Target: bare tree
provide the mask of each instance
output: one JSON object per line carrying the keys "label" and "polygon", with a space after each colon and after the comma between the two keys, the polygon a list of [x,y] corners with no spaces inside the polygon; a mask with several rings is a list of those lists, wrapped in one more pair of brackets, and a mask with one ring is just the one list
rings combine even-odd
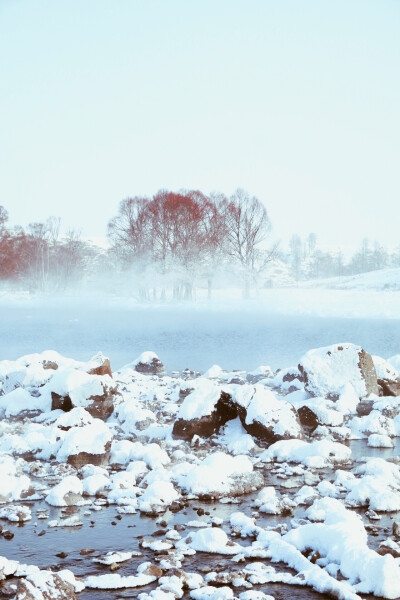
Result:
{"label": "bare tree", "polygon": [[30,233],[30,237],[32,244],[32,252],[30,258],[30,273],[31,285],[33,289],[38,289],[41,291],[45,291],[48,281],[49,269],[50,263],[49,246],[48,242],[49,238],[49,230],[47,224],[42,222],[29,223],[28,229]]}
{"label": "bare tree", "polygon": [[250,197],[246,191],[238,188],[226,204],[224,213],[226,226],[227,244],[227,252],[241,267],[244,283],[244,296],[248,298],[251,284],[254,280],[256,275],[261,273],[275,256],[277,249],[277,243],[267,248],[261,248],[262,244],[267,241],[271,231],[271,225],[266,208],[256,197]]}
{"label": "bare tree", "polygon": [[289,244],[290,245],[291,263],[292,271],[295,278],[297,282],[299,281],[302,269],[303,251],[303,242],[298,234],[292,234]]}
{"label": "bare tree", "polygon": [[139,286],[139,295],[143,300],[147,299],[147,290],[143,276],[147,266],[152,262],[153,256],[153,238],[151,228],[151,216],[148,209],[149,199],[141,197],[133,197],[121,201],[118,214],[108,224],[108,235],[114,246],[114,250],[125,264],[131,268],[134,268],[141,282]]}
{"label": "bare tree", "polygon": [[205,251],[204,270],[207,280],[208,299],[211,299],[212,295],[213,281],[216,273],[222,269],[226,261],[227,247],[227,228],[224,216],[227,199],[223,194],[217,193],[212,193],[209,198],[208,206],[204,218],[204,222],[206,245]]}
{"label": "bare tree", "polygon": [[198,274],[200,268],[204,263],[206,254],[212,242],[211,238],[213,226],[211,224],[212,216],[215,212],[213,204],[205,195],[198,191],[183,191],[176,193],[161,190],[154,197],[149,206],[152,227],[155,259],[160,266],[162,277],[169,271],[174,280],[173,293],[175,299],[192,299],[195,279]]}
{"label": "bare tree", "polygon": [[3,228],[4,228],[6,223],[7,223],[9,216],[8,218],[8,213],[6,209],[2,206],[0,204],[0,233]]}

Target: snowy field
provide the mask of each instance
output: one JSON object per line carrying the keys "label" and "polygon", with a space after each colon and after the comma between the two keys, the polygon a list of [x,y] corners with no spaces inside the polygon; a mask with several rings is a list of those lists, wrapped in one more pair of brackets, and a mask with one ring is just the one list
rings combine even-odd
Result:
{"label": "snowy field", "polygon": [[81,360],[86,360],[100,349],[107,353],[114,369],[122,367],[144,350],[151,349],[161,357],[168,371],[190,368],[202,371],[216,363],[227,369],[254,369],[260,364],[268,364],[273,368],[296,364],[300,356],[310,348],[327,345],[339,341],[348,341],[359,344],[372,353],[388,357],[400,351],[400,292],[297,289],[264,290],[246,302],[241,301],[239,289],[229,296],[217,291],[211,304],[203,298],[200,291],[194,304],[170,305],[139,305],[132,300],[90,296],[44,299],[38,297],[1,295],[0,300],[0,359],[14,359],[26,353],[53,349]]}
{"label": "snowy field", "polygon": [[400,291],[400,268],[388,268],[355,275],[329,278],[324,280],[315,280],[308,282],[307,287],[322,288],[356,290],[373,290]]}

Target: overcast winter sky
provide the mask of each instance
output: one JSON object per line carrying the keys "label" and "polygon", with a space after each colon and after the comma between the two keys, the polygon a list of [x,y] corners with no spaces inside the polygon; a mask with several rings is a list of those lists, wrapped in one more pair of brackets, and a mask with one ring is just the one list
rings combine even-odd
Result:
{"label": "overcast winter sky", "polygon": [[400,8],[399,0],[74,0],[0,0],[0,201],[8,210],[13,224],[42,220],[53,214],[61,217],[65,226],[79,226],[87,236],[104,236],[107,222],[116,212],[120,199],[136,194],[151,195],[160,188],[191,188],[229,193],[239,186],[258,196],[267,205],[276,235],[283,238],[295,231],[303,235],[316,230],[329,244],[350,244],[366,235],[391,244],[399,244],[400,190]]}

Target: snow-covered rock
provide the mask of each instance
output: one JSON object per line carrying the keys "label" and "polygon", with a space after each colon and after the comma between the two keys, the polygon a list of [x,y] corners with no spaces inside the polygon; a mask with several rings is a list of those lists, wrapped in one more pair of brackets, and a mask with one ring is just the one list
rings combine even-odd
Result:
{"label": "snow-covered rock", "polygon": [[400,396],[400,372],[389,362],[378,356],[372,356],[377,374],[378,383],[381,389],[382,396]]}
{"label": "snow-covered rock", "polygon": [[202,437],[208,437],[219,430],[220,426],[224,424],[229,419],[222,419],[220,401],[229,400],[228,394],[225,399],[221,389],[215,382],[204,378],[200,378],[194,382],[195,388],[192,392],[187,395],[182,404],[173,427],[173,435],[178,438],[190,440],[195,435]]}
{"label": "snow-covered rock", "polygon": [[108,427],[99,419],[94,419],[93,422],[81,427],[72,427],[66,433],[57,455],[58,462],[67,462],[77,468],[89,463],[97,466],[107,465],[109,461],[112,435]]}
{"label": "snow-covered rock", "polygon": [[326,440],[315,441],[310,443],[300,440],[287,440],[277,442],[271,446],[260,455],[261,460],[268,462],[276,461],[281,462],[286,462],[301,463],[309,467],[318,468],[322,468],[328,465],[338,463],[345,463],[349,461],[351,456],[351,451],[349,447],[337,442]]}
{"label": "snow-covered rock", "polygon": [[0,503],[7,502],[15,500],[19,500],[29,495],[29,491],[31,487],[31,482],[28,476],[19,472],[16,464],[12,457],[6,455],[0,457]]}
{"label": "snow-covered rock", "polygon": [[165,368],[163,364],[155,353],[151,351],[145,351],[131,363],[125,366],[133,369],[138,372],[148,375],[165,375]]}
{"label": "snow-covered rock", "polygon": [[280,440],[295,439],[293,438],[302,439],[304,435],[296,410],[291,404],[283,399],[278,399],[273,392],[258,384],[254,386],[253,394],[245,409],[246,413],[242,422],[246,431],[258,439],[258,441],[268,445]]}
{"label": "snow-covered rock", "polygon": [[53,506],[59,507],[63,507],[78,504],[82,501],[82,494],[83,490],[82,481],[77,477],[73,475],[64,477],[61,482],[52,488],[49,494],[45,498],[47,503]]}
{"label": "snow-covered rock", "polygon": [[208,456],[198,465],[190,465],[185,462],[183,468],[178,465],[178,468],[172,470],[173,477],[180,487],[188,493],[200,496],[210,496],[214,497],[229,496],[237,496],[257,489],[262,486],[264,480],[261,473],[253,470],[253,465],[247,456],[237,456],[233,457],[227,454],[217,452]]}
{"label": "snow-covered rock", "polygon": [[94,575],[88,576],[85,580],[85,584],[87,588],[96,589],[117,589],[141,587],[149,584],[157,580],[162,574],[162,570],[158,567],[149,563],[142,563],[137,570],[137,575],[123,576],[116,574]]}
{"label": "snow-covered rock", "polygon": [[4,410],[5,417],[8,418],[16,416],[23,412],[27,412],[31,417],[33,413],[38,413],[47,409],[47,401],[41,397],[33,396],[25,389],[21,387],[17,387],[16,389],[5,394],[4,396],[0,397],[0,411]]}
{"label": "snow-covered rock", "polygon": [[178,548],[182,547],[185,543],[193,549],[197,551],[222,554],[233,555],[237,554],[241,549],[240,545],[230,541],[226,533],[221,528],[207,528],[192,533],[181,542],[178,542],[177,547]]}
{"label": "snow-covered rock", "polygon": [[270,444],[280,439],[300,438],[305,437],[296,412],[292,405],[284,399],[278,399],[273,392],[264,388],[261,384],[251,385],[240,385],[234,384],[221,387],[211,381],[205,379],[196,382],[196,387],[184,400],[173,428],[173,436],[185,439],[190,439],[195,435],[207,437],[216,432],[229,421],[239,417],[245,430],[263,444]]}
{"label": "snow-covered rock", "polygon": [[138,503],[139,510],[144,513],[153,514],[165,512],[171,504],[179,498],[179,495],[170,481],[155,481],[147,487],[143,495],[139,498]]}
{"label": "snow-covered rock", "polygon": [[104,356],[101,351],[96,354],[96,355],[91,358],[87,364],[87,372],[91,375],[107,375],[112,377],[112,373],[109,358]]}
{"label": "snow-covered rock", "polygon": [[17,591],[16,600],[76,600],[75,587],[59,574],[48,571],[40,571],[31,574],[27,577],[19,581]]}
{"label": "snow-covered rock", "polygon": [[351,384],[359,398],[363,398],[371,394],[378,394],[378,388],[376,370],[371,356],[360,347],[349,343],[344,343],[311,350],[304,355],[300,361],[299,368],[304,377],[305,387],[312,395],[329,397],[334,399],[338,398],[344,385]]}
{"label": "snow-covered rock", "polygon": [[68,368],[66,369],[58,369],[42,390],[42,395],[51,399],[51,406],[52,410],[61,409],[67,411],[74,407],[83,407],[95,418],[107,419],[112,413],[114,409],[114,398],[117,392],[117,386],[109,375],[93,375],[77,369]]}

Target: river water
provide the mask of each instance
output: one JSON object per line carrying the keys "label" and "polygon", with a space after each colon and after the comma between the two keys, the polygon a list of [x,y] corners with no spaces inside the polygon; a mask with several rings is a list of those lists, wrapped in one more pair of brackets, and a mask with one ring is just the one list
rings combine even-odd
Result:
{"label": "river water", "polygon": [[[14,539],[7,541],[0,537],[0,554],[27,564],[34,564],[42,568],[50,568],[55,571],[65,568],[71,569],[76,576],[84,577],[90,575],[111,573],[109,568],[95,563],[91,560],[109,551],[141,551],[144,555],[120,564],[119,575],[134,575],[138,565],[147,560],[154,562],[155,557],[154,551],[140,549],[140,539],[151,535],[160,528],[155,519],[138,514],[118,516],[115,506],[104,507],[88,516],[82,515],[88,507],[71,507],[71,511],[81,516],[83,523],[81,527],[49,528],[46,520],[37,520],[36,509],[45,508],[48,514],[48,520],[60,518],[61,510],[41,502],[29,502],[34,518],[22,526],[5,522],[3,527],[14,531]],[[194,499],[184,510],[177,513],[167,512],[160,517],[167,521],[169,529],[176,524],[186,524],[190,521],[208,519],[207,514],[224,519],[223,527],[229,535],[229,517],[231,513],[239,510],[250,516],[254,508],[251,503],[256,493],[241,497],[239,504],[222,504],[217,501],[203,502]],[[205,566],[209,571],[217,569],[228,571],[239,569],[240,565],[231,562],[230,557],[197,552],[195,556],[186,558],[182,568],[189,572],[203,572]],[[300,599],[315,600],[328,596],[319,594],[308,587],[294,586],[278,583],[255,586],[254,589],[272,595],[278,600]],[[135,598],[143,591],[150,591],[156,584],[144,588],[115,590],[84,590],[79,596],[79,600],[117,600],[121,598]],[[364,456],[379,456],[386,458],[399,454],[400,440],[396,439],[396,448],[388,450],[369,448],[364,440],[350,442],[354,462],[362,461]],[[293,516],[286,517],[260,514],[256,524],[263,527],[274,527],[286,522],[289,528],[291,518],[303,518],[306,507],[297,507]],[[377,536],[369,537],[370,548],[377,549],[380,542],[389,536],[386,528],[391,529],[393,519],[398,517],[396,513],[383,514],[379,525],[380,531]],[[274,485],[281,494],[294,494],[303,483],[288,489],[282,486],[282,480],[265,470],[265,485]],[[329,479],[335,475],[330,469],[319,471],[323,477]],[[274,564],[275,569],[295,573],[291,569],[282,564]],[[94,552],[89,555],[80,555],[82,548],[91,548]],[[357,510],[367,525],[365,510]],[[248,539],[238,539],[239,544],[246,545],[251,543]],[[198,507],[206,511],[204,516],[199,517],[197,513]],[[68,554],[65,558],[56,557],[61,552]],[[194,530],[188,527],[182,536]],[[362,596],[369,599],[373,596]]]}
{"label": "river water", "polygon": [[158,354],[168,371],[189,368],[202,371],[217,363],[226,370],[240,369],[251,370],[260,365],[270,365],[273,369],[296,365],[303,353],[312,348],[342,342],[351,342],[361,345],[369,352],[386,358],[400,352],[400,318],[370,318],[271,313],[267,307],[254,303],[245,308],[210,307],[142,306],[75,301],[67,303],[13,303],[0,305],[0,359],[15,359],[24,354],[51,349],[80,360],[87,360],[100,350],[110,358],[114,370],[132,361],[145,350],[152,350]]}

